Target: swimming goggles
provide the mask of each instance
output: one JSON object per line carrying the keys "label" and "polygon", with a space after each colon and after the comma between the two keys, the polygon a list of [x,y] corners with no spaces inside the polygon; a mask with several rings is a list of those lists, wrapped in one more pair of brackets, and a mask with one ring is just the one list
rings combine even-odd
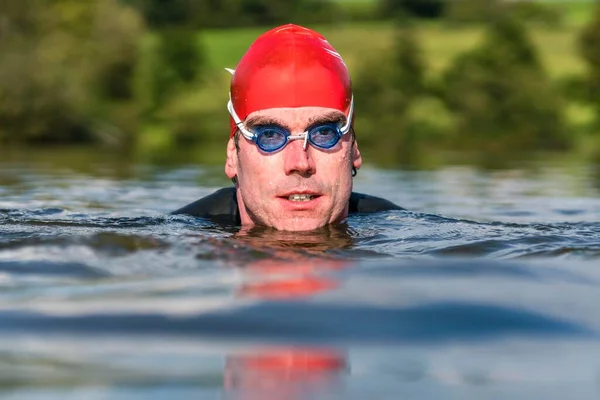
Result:
{"label": "swimming goggles", "polygon": [[329,149],[333,147],[338,143],[342,136],[350,131],[353,112],[353,96],[351,100],[349,113],[343,126],[339,123],[329,123],[314,125],[309,128],[304,132],[294,135],[286,128],[274,124],[257,126],[247,129],[234,110],[230,94],[227,108],[234,122],[241,133],[245,138],[252,141],[263,151],[269,153],[275,152],[286,146],[289,141],[303,139],[304,143],[303,148],[306,149],[308,143],[320,149]]}

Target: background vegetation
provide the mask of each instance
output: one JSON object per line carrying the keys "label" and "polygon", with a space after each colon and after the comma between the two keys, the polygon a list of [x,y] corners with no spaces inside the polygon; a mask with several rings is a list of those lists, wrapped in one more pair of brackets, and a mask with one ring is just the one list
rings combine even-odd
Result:
{"label": "background vegetation", "polygon": [[377,155],[377,162],[389,164],[418,162],[433,153],[448,151],[468,152],[484,159],[542,151],[569,152],[595,157],[600,151],[600,4],[592,2],[552,1],[452,0],[124,0],[44,0],[30,2],[0,1],[0,154],[15,146],[94,145],[153,158],[188,153],[203,162],[222,162],[227,134],[227,113],[225,109],[230,75],[223,68],[233,67],[256,37],[275,25],[290,22],[303,24],[324,33],[345,59],[352,73],[357,107],[356,128],[363,153]]}

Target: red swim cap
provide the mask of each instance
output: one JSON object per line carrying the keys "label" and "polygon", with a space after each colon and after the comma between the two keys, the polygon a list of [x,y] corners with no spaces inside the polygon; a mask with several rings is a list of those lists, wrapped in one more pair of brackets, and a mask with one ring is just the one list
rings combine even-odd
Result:
{"label": "red swim cap", "polygon": [[[273,29],[260,36],[250,47],[237,66],[232,78],[230,92],[234,110],[242,121],[252,112],[271,108],[315,106],[337,109],[344,113],[348,111],[352,97],[351,81],[348,70],[341,57],[322,35],[317,32],[297,25],[288,24]],[[230,117],[231,137],[238,128]]]}

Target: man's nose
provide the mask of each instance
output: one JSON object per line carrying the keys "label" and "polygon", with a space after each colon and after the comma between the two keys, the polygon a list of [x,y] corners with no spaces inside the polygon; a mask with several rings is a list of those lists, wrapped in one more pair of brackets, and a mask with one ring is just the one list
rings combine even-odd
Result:
{"label": "man's nose", "polygon": [[311,154],[314,149],[309,146],[304,149],[304,140],[293,140],[288,144],[284,150],[284,166],[286,175],[290,175],[294,173],[304,176],[308,176],[314,174],[316,171],[316,166]]}

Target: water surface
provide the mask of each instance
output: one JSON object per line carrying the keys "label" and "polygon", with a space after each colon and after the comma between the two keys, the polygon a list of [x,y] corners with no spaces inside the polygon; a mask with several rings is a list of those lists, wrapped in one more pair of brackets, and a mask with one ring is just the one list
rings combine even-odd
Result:
{"label": "water surface", "polygon": [[166,398],[304,399],[489,398],[497,399],[568,398],[596,399],[600,394],[600,221],[600,169],[595,165],[534,163],[484,170],[468,165],[447,165],[426,170],[363,168],[355,180],[355,190],[391,199],[409,210],[350,217],[346,225],[300,234],[258,229],[239,231],[187,216],[168,216],[169,212],[229,184],[219,166],[134,164],[101,155],[71,163],[56,157],[12,156],[0,161],[0,390],[2,398]]}

